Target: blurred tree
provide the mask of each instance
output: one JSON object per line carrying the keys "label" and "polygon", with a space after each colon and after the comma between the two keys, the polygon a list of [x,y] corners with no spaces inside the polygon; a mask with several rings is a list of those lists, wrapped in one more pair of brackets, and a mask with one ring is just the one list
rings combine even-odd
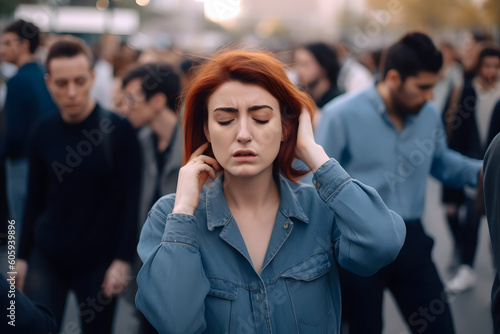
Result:
{"label": "blurred tree", "polygon": [[9,15],[13,13],[17,5],[17,1],[0,1],[0,16],[3,15]]}
{"label": "blurred tree", "polygon": [[454,28],[466,28],[489,25],[497,25],[500,20],[500,0],[486,0],[482,7],[475,5],[472,0],[442,0],[438,1],[434,0],[366,0],[368,7],[372,10],[384,10],[392,14],[390,25],[396,26],[405,25],[409,27],[425,27],[431,29]]}
{"label": "blurred tree", "polygon": [[500,1],[496,0],[486,0],[483,6],[486,18],[493,24],[500,28]]}

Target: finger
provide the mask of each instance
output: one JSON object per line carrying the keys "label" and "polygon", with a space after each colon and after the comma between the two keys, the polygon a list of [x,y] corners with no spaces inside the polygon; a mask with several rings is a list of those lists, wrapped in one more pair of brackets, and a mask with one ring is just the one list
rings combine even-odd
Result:
{"label": "finger", "polygon": [[191,161],[193,159],[199,156],[208,148],[209,144],[210,143],[206,142],[197,149],[192,153],[189,160]]}
{"label": "finger", "polygon": [[216,159],[213,158],[205,155],[201,155],[199,156],[195,159],[200,161],[200,160],[206,164],[210,165],[211,166],[216,170],[221,170],[221,167]]}
{"label": "finger", "polygon": [[107,285],[103,288],[103,292],[105,296],[109,298],[113,296],[113,290],[111,285],[109,284],[105,284]]}
{"label": "finger", "polygon": [[299,121],[306,120],[311,120],[311,118],[310,114],[308,110],[304,108],[304,110],[303,108],[299,117]]}
{"label": "finger", "polygon": [[109,296],[109,291],[107,287],[105,286],[101,286],[102,292],[105,298],[108,298]]}
{"label": "finger", "polygon": [[206,164],[202,164],[204,165],[200,165],[200,171],[199,169],[200,174],[198,175],[201,175],[203,173],[207,173],[213,180],[216,177],[214,169],[210,166]]}
{"label": "finger", "polygon": [[108,273],[107,275],[106,273],[105,278],[101,286],[101,288],[107,297],[109,295],[110,289],[110,281]]}

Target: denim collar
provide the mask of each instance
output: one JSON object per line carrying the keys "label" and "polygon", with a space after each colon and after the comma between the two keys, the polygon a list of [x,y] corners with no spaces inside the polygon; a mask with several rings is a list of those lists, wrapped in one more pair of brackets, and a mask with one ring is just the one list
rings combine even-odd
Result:
{"label": "denim collar", "polygon": [[[226,201],[223,189],[223,176],[217,178],[209,188],[206,194],[207,224],[208,229],[212,231],[217,227],[224,226],[231,220],[232,215]],[[293,217],[305,223],[308,223],[308,219],[301,206],[286,178],[282,175],[280,175],[279,181],[280,199],[279,211],[288,218]]]}

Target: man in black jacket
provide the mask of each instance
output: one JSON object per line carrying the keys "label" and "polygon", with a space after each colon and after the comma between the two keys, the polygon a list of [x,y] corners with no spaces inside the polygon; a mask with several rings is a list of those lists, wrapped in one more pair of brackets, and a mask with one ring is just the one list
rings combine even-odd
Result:
{"label": "man in black jacket", "polygon": [[90,98],[90,91],[93,84],[92,57],[89,48],[76,38],[66,38],[54,43],[48,52],[46,63],[46,84],[60,112],[44,119],[34,129],[30,143],[30,167],[28,193],[23,230],[17,263],[17,287],[34,300],[48,306],[53,311],[60,326],[68,290],[74,290],[79,304],[83,333],[110,333],[115,305],[115,297],[124,291],[130,279],[130,262],[135,255],[140,171],[139,148],[134,129],[127,120],[103,109]]}
{"label": "man in black jacket", "polygon": [[[500,132],[500,124],[494,110],[495,105],[500,98],[500,84],[499,80],[500,66],[500,49],[496,44],[485,46],[479,55],[478,65],[476,76],[471,80],[465,82],[458,107],[454,115],[449,119],[451,131],[449,139],[449,147],[467,156],[478,159],[482,159],[489,144],[495,135]],[[460,293],[475,285],[475,275],[472,269],[476,252],[479,226],[482,213],[477,211],[475,207],[475,194],[466,191],[444,188],[443,198],[447,205],[447,218],[454,236],[460,258],[460,265],[456,274],[451,280],[446,283],[447,290],[454,293]],[[462,204],[466,207],[466,216],[460,221],[459,208]]]}

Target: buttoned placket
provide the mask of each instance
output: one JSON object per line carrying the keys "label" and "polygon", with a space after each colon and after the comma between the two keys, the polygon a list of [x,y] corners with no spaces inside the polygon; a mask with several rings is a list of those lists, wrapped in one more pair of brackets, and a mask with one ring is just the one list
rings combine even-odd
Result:
{"label": "buttoned placket", "polygon": [[293,229],[294,223],[290,218],[292,216],[302,221],[307,222],[307,218],[296,204],[292,204],[291,199],[283,200],[283,198],[288,197],[289,189],[284,180],[281,180],[280,185],[282,193],[282,201],[280,205],[262,267],[261,274],[257,273],[254,267],[242,236],[235,220],[232,216],[226,203],[222,211],[213,209],[222,199],[222,190],[218,187],[211,189],[207,201],[207,207],[209,219],[208,228],[211,230],[218,226],[224,227],[218,236],[243,256],[252,268],[255,274],[255,280],[251,285],[249,292],[251,300],[254,320],[255,332],[264,334],[273,333],[271,321],[271,317],[272,307],[269,305],[274,301],[268,299],[268,293],[266,287],[266,268],[277,254],[290,235]]}
{"label": "buttoned placket", "polygon": [[252,302],[252,308],[255,324],[256,333],[273,333],[271,321],[271,312],[265,283],[262,277],[262,274],[267,266],[272,260],[290,235],[293,228],[293,223],[284,215],[279,214],[275,223],[260,276],[255,270],[247,249],[237,226],[236,222],[233,217],[220,233],[220,237],[242,255],[244,256],[247,261],[254,269],[255,274],[259,281],[257,285],[258,289],[250,290],[250,295]]}
{"label": "buttoned placket", "polygon": [[[404,179],[409,178],[415,173],[415,167],[409,160],[409,158],[405,151],[405,144],[408,140],[411,130],[411,125],[414,121],[411,116],[408,116],[404,123],[402,130],[400,132],[396,131],[397,135],[396,139],[398,159],[397,163],[398,165],[403,164],[408,168],[408,175],[403,175]],[[404,182],[399,182],[396,186],[396,190],[398,194],[397,198],[398,198],[402,207],[407,206],[407,199],[403,196],[402,191],[402,187],[404,186]],[[396,170],[398,176],[399,174],[399,170]],[[401,157],[401,161],[399,161],[399,157]]]}
{"label": "buttoned placket", "polygon": [[[269,306],[269,300],[268,300],[266,287],[262,277],[262,273],[278,252],[291,234],[293,228],[293,224],[289,219],[289,217],[278,215],[278,218],[275,224],[264,262],[261,273],[259,277],[262,283],[263,288],[259,291],[255,291],[253,295],[255,296],[252,301],[254,312],[256,319],[256,324],[260,324],[262,322],[267,322],[268,333],[272,333],[271,316],[271,310]],[[282,218],[285,218],[285,223],[282,222]]]}
{"label": "buttoned placket", "polygon": [[[397,175],[398,179],[403,177],[403,181],[409,175],[404,175],[400,169],[402,164],[405,158],[404,151],[404,140],[408,127],[407,121],[404,122],[402,130],[399,132],[390,118],[384,106],[379,106],[378,110],[380,114],[393,132],[395,137],[394,148],[396,156],[394,170],[394,175]],[[401,193],[401,189],[400,185],[405,183],[403,182],[396,182],[393,192],[394,190],[398,195],[397,197],[402,205],[405,200]]]}

